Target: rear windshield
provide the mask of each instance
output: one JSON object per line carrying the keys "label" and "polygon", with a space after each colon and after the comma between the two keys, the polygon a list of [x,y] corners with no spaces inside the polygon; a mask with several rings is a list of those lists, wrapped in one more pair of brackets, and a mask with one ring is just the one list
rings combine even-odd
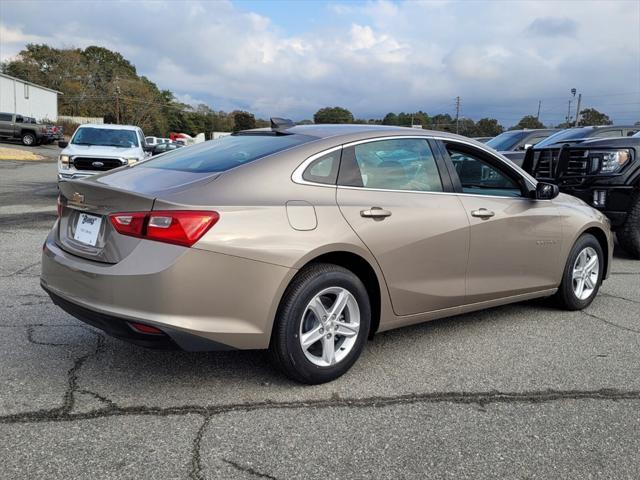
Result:
{"label": "rear windshield", "polygon": [[487,145],[494,149],[498,151],[507,151],[512,150],[515,145],[519,142],[523,135],[523,133],[519,131],[512,131],[510,132],[505,132],[493,138],[486,142],[486,146]]}
{"label": "rear windshield", "polygon": [[555,144],[559,142],[570,140],[580,139],[588,137],[593,130],[593,128],[587,127],[585,128],[572,128],[563,130],[556,133],[548,137],[536,145],[535,148],[539,148]]}
{"label": "rear windshield", "polygon": [[197,173],[222,172],[284,150],[316,139],[305,135],[293,134],[291,135],[235,135],[227,136],[170,152],[155,159],[152,159],[140,164],[140,167],[144,167],[191,172]]}

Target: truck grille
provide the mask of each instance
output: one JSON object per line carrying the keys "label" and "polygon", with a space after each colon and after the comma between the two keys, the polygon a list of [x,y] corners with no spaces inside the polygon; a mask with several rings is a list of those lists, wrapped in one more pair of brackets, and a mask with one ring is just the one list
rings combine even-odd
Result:
{"label": "truck grille", "polygon": [[536,178],[547,179],[554,178],[555,165],[557,165],[559,154],[559,150],[541,150],[538,155],[537,162],[533,173]]}
{"label": "truck grille", "polygon": [[570,176],[583,176],[588,174],[589,166],[588,151],[584,150],[570,150],[568,154],[568,162],[563,175]]}
{"label": "truck grille", "polygon": [[73,162],[74,167],[78,170],[101,171],[105,171],[120,167],[125,164],[124,160],[116,158],[75,157],[74,157]]}

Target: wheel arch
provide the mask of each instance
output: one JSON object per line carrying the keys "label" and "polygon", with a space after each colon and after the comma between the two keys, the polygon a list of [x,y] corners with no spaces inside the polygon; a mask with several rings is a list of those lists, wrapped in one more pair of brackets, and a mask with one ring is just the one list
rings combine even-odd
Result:
{"label": "wheel arch", "polygon": [[[311,265],[319,263],[328,263],[340,266],[354,273],[364,284],[370,299],[372,316],[371,320],[370,339],[375,333],[379,327],[386,304],[388,295],[386,283],[374,259],[366,258],[369,256],[348,248],[336,248],[328,250],[323,249],[306,256],[294,266],[299,272]],[[288,280],[287,285],[279,299],[275,317],[284,299],[287,289],[297,274]]]}

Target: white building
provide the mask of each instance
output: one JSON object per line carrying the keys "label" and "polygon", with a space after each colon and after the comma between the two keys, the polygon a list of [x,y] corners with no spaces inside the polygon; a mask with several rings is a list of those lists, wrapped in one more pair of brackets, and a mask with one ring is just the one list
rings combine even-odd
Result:
{"label": "white building", "polygon": [[58,117],[58,96],[63,93],[1,73],[0,74],[0,112],[21,114],[21,115],[35,118],[39,121],[45,120],[56,121]]}

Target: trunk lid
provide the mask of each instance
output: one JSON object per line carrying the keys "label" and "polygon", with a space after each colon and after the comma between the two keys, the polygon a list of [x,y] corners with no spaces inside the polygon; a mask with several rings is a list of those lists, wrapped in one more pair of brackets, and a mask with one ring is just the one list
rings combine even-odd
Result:
{"label": "trunk lid", "polygon": [[153,209],[156,198],[166,197],[172,193],[210,182],[220,175],[216,173],[199,173],[163,170],[151,168],[124,168],[116,171],[99,174],[87,179],[65,181],[58,183],[63,207],[58,226],[57,243],[60,247],[69,253],[95,261],[112,264],[117,263],[130,254],[142,240],[138,238],[118,234],[110,221],[108,215],[119,212],[149,212]]}

